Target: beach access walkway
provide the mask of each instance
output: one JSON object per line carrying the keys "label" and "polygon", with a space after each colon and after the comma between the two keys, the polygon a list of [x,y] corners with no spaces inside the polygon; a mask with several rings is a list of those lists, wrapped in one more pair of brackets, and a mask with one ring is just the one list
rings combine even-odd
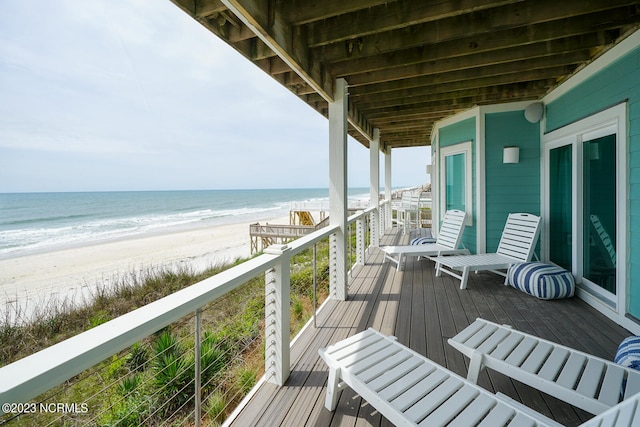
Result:
{"label": "beach access walkway", "polygon": [[329,225],[329,218],[324,211],[319,210],[319,219],[316,221],[313,214],[307,210],[291,210],[289,216],[289,224],[264,224],[256,223],[250,225],[251,255],[255,254],[264,249],[274,244],[284,244],[313,232]]}

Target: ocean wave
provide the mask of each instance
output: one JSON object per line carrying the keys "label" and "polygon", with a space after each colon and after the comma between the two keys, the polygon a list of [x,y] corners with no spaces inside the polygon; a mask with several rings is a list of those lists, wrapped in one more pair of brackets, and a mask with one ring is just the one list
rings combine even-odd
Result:
{"label": "ocean wave", "polygon": [[[0,257],[3,258],[108,240],[189,228],[244,222],[254,222],[287,215],[290,209],[302,209],[314,211],[329,210],[328,190],[324,189],[220,190],[157,192],[122,192],[18,194],[5,196],[4,205],[0,210]],[[349,201],[361,205],[369,198],[366,190],[350,190]],[[20,208],[8,211],[13,207]]]}
{"label": "ocean wave", "polygon": [[115,218],[98,219],[81,221],[71,225],[28,228],[30,222],[24,221],[19,228],[0,231],[0,256],[8,256],[18,253],[26,253],[69,246],[94,243],[99,241],[160,232],[164,230],[169,231],[194,225],[202,226],[210,221],[211,225],[235,222],[230,219],[236,219],[240,221],[249,221],[267,214],[277,212],[282,209],[277,206],[246,208],[218,210],[205,209],[173,213],[144,215]]}
{"label": "ocean wave", "polygon": [[83,214],[72,214],[68,215],[64,215],[45,217],[38,217],[21,219],[9,220],[0,222],[0,227],[4,228],[6,227],[25,226],[31,224],[36,224],[44,222],[59,222],[76,221],[85,218],[91,217],[91,215]]}

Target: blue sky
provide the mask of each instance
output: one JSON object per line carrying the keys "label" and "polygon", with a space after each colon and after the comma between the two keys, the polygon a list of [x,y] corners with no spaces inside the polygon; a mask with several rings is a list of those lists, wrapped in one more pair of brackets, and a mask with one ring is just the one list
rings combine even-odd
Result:
{"label": "blue sky", "polygon": [[[0,192],[261,188],[328,187],[328,121],[167,0],[25,0],[0,2]],[[393,150],[393,187],[418,185],[429,181],[424,169],[430,157],[428,147]],[[369,186],[368,151],[352,138],[349,142],[349,187]]]}

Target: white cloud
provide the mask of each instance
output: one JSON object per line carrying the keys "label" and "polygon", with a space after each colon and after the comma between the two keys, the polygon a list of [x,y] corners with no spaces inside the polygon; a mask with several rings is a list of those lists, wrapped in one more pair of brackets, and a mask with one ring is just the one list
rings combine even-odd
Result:
{"label": "white cloud", "polygon": [[[200,188],[326,187],[328,179],[328,127],[325,119],[167,0],[25,0],[0,2],[0,170],[0,191],[41,191]],[[368,186],[368,152],[352,140],[350,149],[352,185]],[[411,167],[397,167],[393,173],[405,174]],[[420,161],[421,180],[426,162]]]}

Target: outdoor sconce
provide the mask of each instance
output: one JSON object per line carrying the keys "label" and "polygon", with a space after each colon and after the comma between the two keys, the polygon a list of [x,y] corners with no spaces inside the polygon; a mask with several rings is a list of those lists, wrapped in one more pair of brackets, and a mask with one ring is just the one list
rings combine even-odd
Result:
{"label": "outdoor sconce", "polygon": [[432,171],[432,165],[428,164],[427,166],[426,164],[426,174],[431,175]]}
{"label": "outdoor sconce", "polygon": [[542,118],[544,114],[544,106],[541,102],[533,103],[526,107],[524,113],[526,120],[532,123],[538,123]]}
{"label": "outdoor sconce", "polygon": [[508,147],[504,147],[503,152],[503,163],[507,164],[508,163],[519,163],[519,147],[517,146],[510,146]]}

